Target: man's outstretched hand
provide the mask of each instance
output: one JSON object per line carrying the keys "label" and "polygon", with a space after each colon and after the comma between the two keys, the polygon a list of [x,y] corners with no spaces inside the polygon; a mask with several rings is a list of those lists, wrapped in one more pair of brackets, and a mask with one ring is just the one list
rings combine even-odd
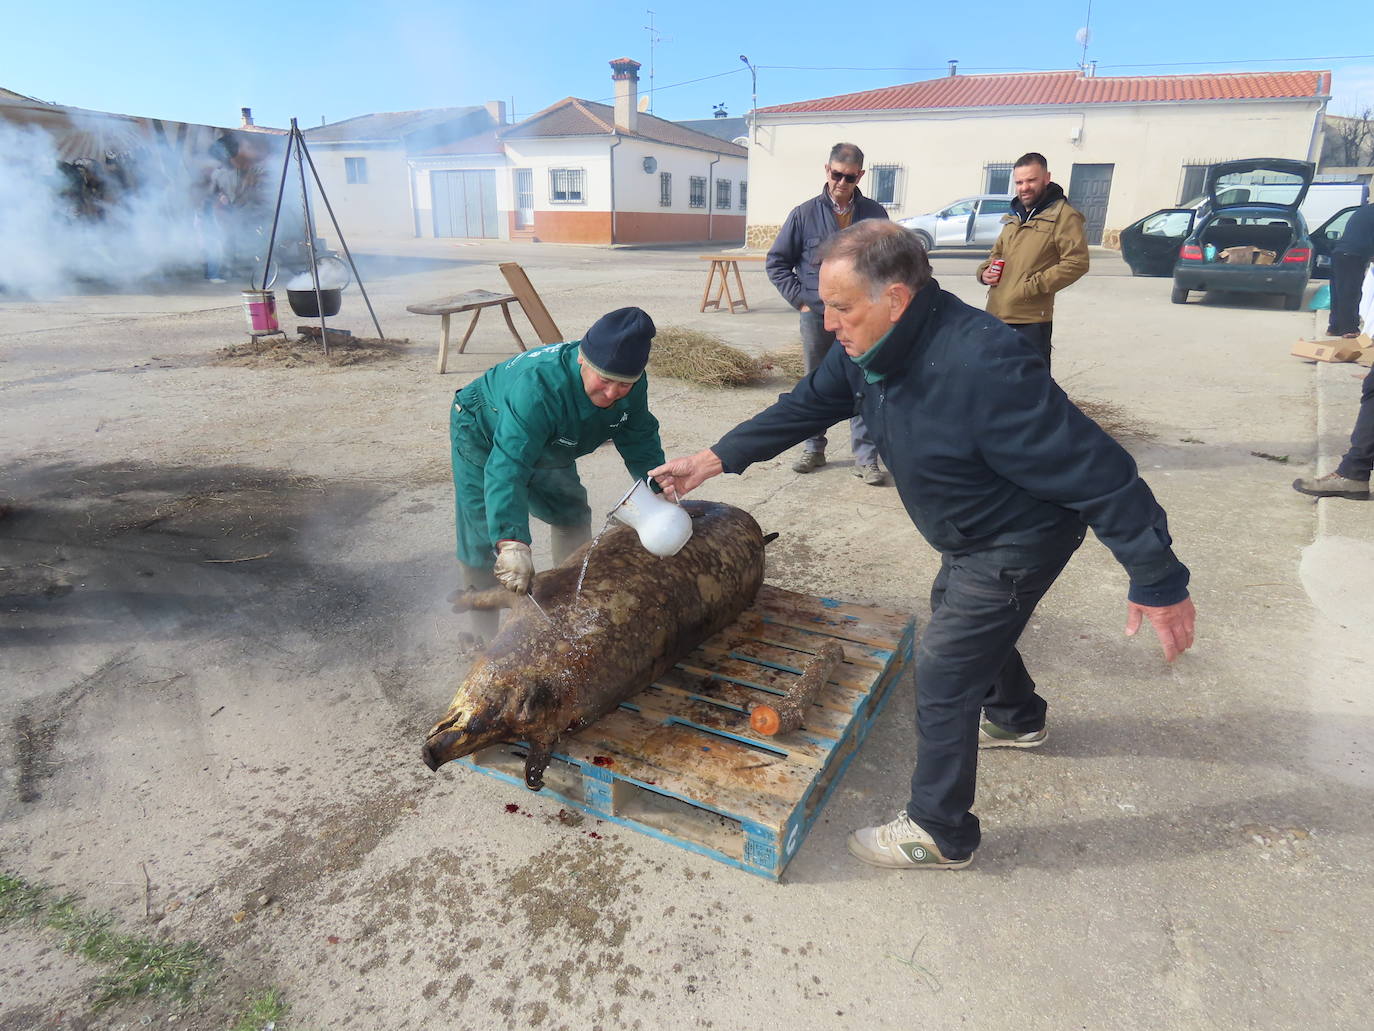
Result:
{"label": "man's outstretched hand", "polygon": [[648,475],[653,478],[670,498],[682,497],[706,480],[721,473],[723,468],[720,460],[711,449],[705,449],[689,457],[674,459],[657,468],[650,470]]}
{"label": "man's outstretched hand", "polygon": [[1190,597],[1170,606],[1157,607],[1141,605],[1128,601],[1128,616],[1125,632],[1127,636],[1135,636],[1141,625],[1142,617],[1147,618],[1155,630],[1163,648],[1166,661],[1171,662],[1194,644],[1194,634],[1196,615],[1194,605]]}

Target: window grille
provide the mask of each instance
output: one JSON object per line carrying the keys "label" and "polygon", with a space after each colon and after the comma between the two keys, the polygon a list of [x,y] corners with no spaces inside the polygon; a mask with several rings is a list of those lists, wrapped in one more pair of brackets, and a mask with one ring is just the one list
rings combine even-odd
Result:
{"label": "window grille", "polygon": [[707,182],[706,177],[692,176],[689,181],[690,188],[689,193],[689,208],[706,208]]}
{"label": "window grille", "polygon": [[584,173],[583,169],[559,168],[551,168],[550,173],[550,202],[555,203],[583,203],[585,199],[584,190]]}
{"label": "window grille", "polygon": [[672,203],[672,174],[665,171],[660,174],[660,206],[665,207],[671,207]]}
{"label": "window grille", "polygon": [[870,198],[887,207],[894,208],[900,207],[901,193],[900,188],[901,166],[896,164],[877,164],[870,167],[868,174],[865,178],[866,192]]}

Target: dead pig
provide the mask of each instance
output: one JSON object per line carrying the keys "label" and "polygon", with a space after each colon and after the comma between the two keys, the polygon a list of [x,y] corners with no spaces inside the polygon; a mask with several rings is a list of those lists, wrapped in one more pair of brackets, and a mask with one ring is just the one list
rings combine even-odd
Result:
{"label": "dead pig", "polygon": [[[494,639],[473,665],[444,717],[430,731],[421,753],[430,769],[501,741],[524,741],[529,747],[524,780],[533,791],[542,788],[544,771],[561,736],[581,730],[653,682],[705,640],[730,624],[752,603],[763,580],[765,540],[756,521],[745,511],[720,503],[688,501],[682,505],[693,518],[693,536],[676,556],[661,559],[645,551],[633,529],[617,525],[605,532],[596,544],[584,546],[561,566],[537,575],[531,592],[548,618],[533,605],[501,589],[467,596],[470,607],[510,605],[514,609]],[[579,595],[576,586],[588,548],[592,549]]]}

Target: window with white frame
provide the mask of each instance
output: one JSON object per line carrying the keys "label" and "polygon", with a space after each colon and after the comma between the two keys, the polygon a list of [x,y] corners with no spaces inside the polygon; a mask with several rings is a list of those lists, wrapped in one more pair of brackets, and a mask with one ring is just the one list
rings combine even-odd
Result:
{"label": "window with white frame", "polygon": [[990,194],[1008,195],[1012,192],[1011,185],[1014,162],[991,162],[984,165],[984,192]]}
{"label": "window with white frame", "polygon": [[717,210],[728,210],[732,205],[732,180],[726,179],[716,179],[716,202],[715,206]]}
{"label": "window with white frame", "polygon": [[665,207],[671,207],[672,203],[672,174],[665,171],[660,174],[660,206]]}
{"label": "window with white frame", "polygon": [[367,184],[367,174],[366,157],[347,157],[344,159],[346,180],[346,184]]}
{"label": "window with white frame", "polygon": [[866,192],[869,197],[888,208],[899,208],[901,199],[901,165],[888,163],[871,165],[865,178]]}
{"label": "window with white frame", "polygon": [[706,208],[707,182],[705,177],[691,176],[689,180],[689,208]]}
{"label": "window with white frame", "polygon": [[550,203],[585,203],[584,182],[584,170],[569,168],[551,168],[549,172],[550,194]]}
{"label": "window with white frame", "polygon": [[745,210],[747,206],[747,190],[748,184],[746,180],[742,180],[740,184],[739,195],[739,210]]}

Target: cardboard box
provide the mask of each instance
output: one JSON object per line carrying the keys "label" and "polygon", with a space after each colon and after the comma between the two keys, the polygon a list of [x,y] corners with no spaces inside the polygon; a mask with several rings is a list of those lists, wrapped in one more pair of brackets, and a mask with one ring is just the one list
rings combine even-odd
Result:
{"label": "cardboard box", "polygon": [[1258,249],[1254,256],[1254,264],[1259,265],[1274,265],[1277,259],[1277,254],[1273,251],[1265,249]]}
{"label": "cardboard box", "polygon": [[1319,341],[1299,340],[1290,353],[1294,356],[1313,361],[1330,362],[1351,362],[1358,361],[1363,353],[1358,341],[1334,338]]}

